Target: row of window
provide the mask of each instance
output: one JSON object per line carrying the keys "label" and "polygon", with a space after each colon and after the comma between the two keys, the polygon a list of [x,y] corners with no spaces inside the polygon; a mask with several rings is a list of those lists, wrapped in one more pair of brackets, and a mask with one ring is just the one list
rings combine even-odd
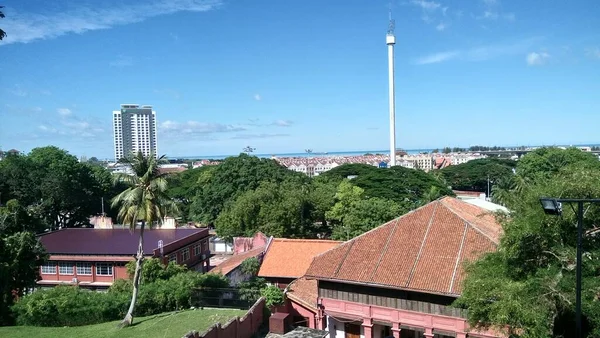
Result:
{"label": "row of window", "polygon": [[[55,262],[48,262],[41,266],[41,274],[56,274],[58,267],[58,273],[61,275],[73,275],[75,270],[77,275],[92,275],[92,263],[78,262],[75,264],[72,262],[58,262],[58,264]],[[113,276],[113,265],[109,263],[95,263],[95,274],[101,276]]]}
{"label": "row of window", "polygon": [[[184,262],[188,261],[190,258],[190,251],[189,247],[181,250],[181,261]],[[192,249],[193,251],[193,256],[196,257],[201,255],[203,251],[202,248],[202,245],[199,243],[194,245]],[[179,263],[178,262],[176,253],[169,255],[169,262]],[[204,252],[205,251],[209,248],[205,248],[205,249]]]}

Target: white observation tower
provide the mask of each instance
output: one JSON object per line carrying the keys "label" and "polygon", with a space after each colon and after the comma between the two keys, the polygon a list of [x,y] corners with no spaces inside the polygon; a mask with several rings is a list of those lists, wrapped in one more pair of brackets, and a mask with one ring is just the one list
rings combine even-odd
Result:
{"label": "white observation tower", "polygon": [[395,37],[394,33],[395,23],[392,17],[390,8],[389,21],[389,27],[386,36],[386,42],[388,49],[389,95],[389,108],[390,130],[390,159],[389,166],[396,166],[396,144],[395,121],[395,91],[394,68],[394,53]]}

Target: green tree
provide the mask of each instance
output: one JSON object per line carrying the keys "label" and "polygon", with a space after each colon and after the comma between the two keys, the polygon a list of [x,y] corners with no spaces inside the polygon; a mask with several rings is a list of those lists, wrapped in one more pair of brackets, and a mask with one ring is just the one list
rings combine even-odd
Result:
{"label": "green tree", "polygon": [[138,249],[136,257],[136,266],[133,281],[133,289],[131,301],[128,311],[121,325],[128,326],[132,324],[142,271],[144,256],[143,250],[144,230],[146,225],[151,227],[158,222],[162,222],[169,212],[176,212],[176,206],[167,194],[167,185],[166,174],[159,173],[159,163],[165,159],[164,155],[157,159],[154,155],[145,156],[139,151],[137,154],[122,160],[133,169],[133,175],[121,174],[115,176],[115,182],[127,185],[127,189],[112,199],[112,207],[119,207],[118,218],[123,224],[127,224],[131,230],[135,230],[139,221],[141,221],[140,228]]}
{"label": "green tree", "polygon": [[6,207],[0,207],[0,325],[7,325],[13,322],[12,314],[9,310],[14,301],[15,296],[22,297],[29,289],[34,287],[39,276],[39,266],[46,260],[47,256],[43,247],[37,239],[34,233],[28,230],[36,229],[39,221],[28,215],[16,201],[10,201]]}
{"label": "green tree", "polygon": [[398,217],[409,210],[394,201],[376,197],[368,198],[364,198],[364,191],[360,188],[353,185],[347,180],[340,183],[336,197],[336,202],[330,211],[326,214],[332,225],[332,239],[341,240],[348,240],[372,229],[393,219]]}
{"label": "green tree", "polygon": [[438,187],[440,196],[449,195],[453,195],[452,191],[440,182],[430,175],[422,171],[397,166],[390,168],[379,168],[364,164],[350,164],[337,167],[318,176],[315,180],[330,179],[340,181],[350,176],[357,176],[351,180],[352,184],[363,189],[366,197],[377,197],[392,200],[401,204],[411,204],[415,206],[422,204],[424,194],[429,192],[432,186]]}
{"label": "green tree", "polygon": [[169,189],[168,194],[177,204],[183,221],[191,220],[190,213],[190,206],[196,196],[199,187],[203,186],[203,182],[200,182],[201,176],[203,175],[209,170],[215,167],[205,166],[199,168],[186,170],[180,173],[173,174],[168,177]]}
{"label": "green tree", "polygon": [[260,267],[260,263],[258,259],[255,257],[245,259],[241,264],[240,267],[242,273],[250,275],[257,275],[259,271]]}
{"label": "green tree", "polygon": [[[188,269],[184,265],[180,265],[174,262],[170,262],[166,265],[162,263],[160,259],[156,258],[151,258],[144,261],[143,268],[143,273],[141,279],[141,284],[152,283],[161,280],[167,280],[176,275],[186,272]],[[132,260],[126,264],[127,272],[131,281],[135,277],[136,261]]]}
{"label": "green tree", "polygon": [[308,177],[302,174],[291,171],[270,159],[263,159],[245,154],[240,154],[239,156],[226,158],[220,165],[211,167],[200,175],[196,194],[190,208],[191,217],[195,220],[208,224],[214,223],[221,212],[228,204],[233,202],[241,195],[248,191],[255,190],[265,181],[280,183],[287,180],[295,180],[301,182],[308,182]]}
{"label": "green tree", "polygon": [[261,296],[265,298],[265,303],[267,307],[271,307],[283,304],[285,300],[284,292],[277,286],[272,285],[264,288],[260,291]]}
{"label": "green tree", "polygon": [[216,230],[220,237],[229,238],[236,236],[252,236],[255,232],[260,231],[268,235],[282,237],[302,237],[309,236],[314,222],[312,215],[312,206],[310,202],[309,188],[306,184],[293,181],[288,181],[278,184],[273,182],[265,181],[254,190],[250,190],[242,194],[234,201],[229,203],[219,215],[216,221]]}
{"label": "green tree", "polygon": [[[0,30],[0,40],[1,40],[6,37],[6,32],[1,29]],[[5,16],[3,12],[1,10],[0,12],[0,18],[5,18]],[[0,9],[4,8],[4,6],[0,6]]]}
{"label": "green tree", "polygon": [[527,180],[533,179],[539,176],[547,177],[555,174],[565,167],[575,164],[590,166],[592,168],[600,168],[600,162],[597,156],[591,153],[584,152],[577,148],[572,148],[564,149],[552,147],[540,148],[522,157],[519,161],[517,168],[517,174]]}
{"label": "green tree", "polygon": [[485,158],[473,160],[457,165],[449,166],[438,171],[442,174],[445,181],[452,189],[459,190],[487,192],[488,177],[492,186],[498,181],[506,179],[513,175],[513,170],[517,165],[516,161],[508,159]]}
{"label": "green tree", "polygon": [[[565,205],[562,217],[545,216],[539,203],[540,196],[550,196],[574,198],[597,198],[600,194],[600,170],[591,167],[584,156],[579,162],[568,161],[568,165],[558,168],[549,164],[544,171],[537,171],[529,181],[517,191],[513,189],[512,193],[517,195],[510,201],[511,217],[503,220],[504,235],[501,240],[497,251],[468,266],[462,295],[455,305],[468,309],[470,325],[488,327],[509,328],[509,333],[514,337],[571,337],[574,330],[576,239],[576,215],[572,209]],[[583,311],[585,336],[596,337],[600,335],[600,303],[597,298],[600,291],[600,239],[594,234],[600,219],[600,207],[592,204],[585,214],[584,223],[586,234],[583,239]],[[531,176],[532,170],[519,170],[520,162],[517,171]],[[532,163],[525,160],[525,167]]]}

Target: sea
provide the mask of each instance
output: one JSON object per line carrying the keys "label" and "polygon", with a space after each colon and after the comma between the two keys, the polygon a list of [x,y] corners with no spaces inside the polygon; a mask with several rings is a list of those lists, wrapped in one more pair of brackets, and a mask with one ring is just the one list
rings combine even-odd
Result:
{"label": "sea", "polygon": [[[252,155],[260,158],[285,157],[324,157],[355,156],[359,156],[367,154],[380,154],[385,155],[389,154],[389,150],[366,150],[362,151],[347,151],[325,152],[314,152],[308,153],[304,152],[300,153],[284,153],[262,154],[256,154],[252,153]],[[218,160],[237,155],[211,155],[207,156],[201,155],[196,156],[183,156],[167,157],[170,159],[183,159],[185,160],[196,159],[200,160],[205,159],[211,159]],[[409,154],[417,154],[425,152],[431,152],[435,149],[412,149],[410,150],[403,150]]]}

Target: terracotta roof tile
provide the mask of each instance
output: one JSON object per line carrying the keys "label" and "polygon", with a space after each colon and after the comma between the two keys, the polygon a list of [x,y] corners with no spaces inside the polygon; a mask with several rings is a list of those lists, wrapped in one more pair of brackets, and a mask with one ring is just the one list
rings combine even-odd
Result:
{"label": "terracotta roof tile", "polygon": [[298,278],[303,276],[315,256],[324,252],[340,244],[342,242],[326,240],[292,239],[273,238],[266,252],[258,275],[262,277],[275,277]]}
{"label": "terracotta roof tile", "polygon": [[243,261],[249,258],[256,257],[258,256],[264,251],[265,247],[256,248],[249,251],[231,256],[230,258],[220,264],[210,271],[210,273],[220,273],[225,276],[230,272],[237,268]]}
{"label": "terracotta roof tile", "polygon": [[311,278],[378,284],[383,286],[437,293],[457,295],[461,293],[464,263],[479,257],[482,253],[494,251],[502,233],[501,226],[489,211],[454,198],[446,197],[430,203],[349,241],[316,257],[306,273]]}
{"label": "terracotta roof tile", "polygon": [[288,298],[316,312],[317,310],[317,301],[318,293],[317,280],[313,279],[310,280],[303,277],[292,282],[288,287],[288,291],[286,295]]}

